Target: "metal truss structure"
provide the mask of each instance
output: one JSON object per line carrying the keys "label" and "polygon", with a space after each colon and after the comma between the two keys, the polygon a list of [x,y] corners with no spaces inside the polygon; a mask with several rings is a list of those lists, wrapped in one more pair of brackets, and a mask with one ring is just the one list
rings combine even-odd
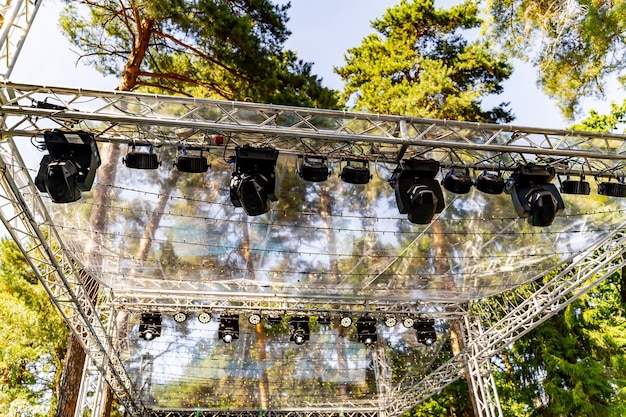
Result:
{"label": "metal truss structure", "polygon": [[8,79],[12,71],[28,33],[42,1],[38,0],[13,0],[4,2],[4,6],[0,7],[0,15],[2,19],[0,26],[0,76],[4,79]]}
{"label": "metal truss structure", "polygon": [[[558,273],[549,282],[534,281],[520,287],[498,288],[498,302],[476,302],[472,298],[449,300],[444,296],[414,302],[407,293],[395,297],[362,299],[358,295],[337,294],[327,289],[312,295],[295,295],[283,292],[281,287],[271,288],[271,299],[238,281],[223,292],[201,291],[186,284],[144,279],[142,288],[101,288],[94,295],[94,277],[89,275],[51,217],[32,179],[32,175],[21,154],[20,144],[26,138],[38,137],[51,128],[92,132],[100,142],[128,145],[149,145],[157,149],[185,146],[231,152],[240,145],[270,145],[288,156],[322,155],[334,161],[361,160],[393,165],[408,157],[430,156],[438,160],[442,167],[503,171],[512,170],[521,163],[548,163],[559,173],[608,179],[623,177],[626,164],[626,137],[622,135],[423,119],[248,103],[19,84],[6,81],[0,87],[0,112],[3,141],[0,145],[0,219],[17,244],[88,356],[77,415],[97,412],[105,381],[131,416],[178,417],[204,416],[243,417],[258,415],[281,417],[395,417],[435,394],[460,377],[469,374],[480,417],[494,417],[502,414],[490,367],[490,358],[625,265],[626,223],[622,223],[567,261],[556,266]],[[172,313],[180,310],[199,311],[198,303],[214,312],[261,312],[277,310],[294,313],[346,313],[375,315],[427,316],[458,324],[465,331],[464,350],[437,368],[419,377],[409,375],[396,384],[392,383],[392,372],[382,344],[372,352],[377,383],[377,401],[355,401],[346,406],[310,407],[279,410],[150,409],[142,400],[118,350],[119,336],[114,323],[120,313],[153,310]],[[12,0],[2,12],[4,19],[0,34],[1,75],[7,80],[41,1]]]}

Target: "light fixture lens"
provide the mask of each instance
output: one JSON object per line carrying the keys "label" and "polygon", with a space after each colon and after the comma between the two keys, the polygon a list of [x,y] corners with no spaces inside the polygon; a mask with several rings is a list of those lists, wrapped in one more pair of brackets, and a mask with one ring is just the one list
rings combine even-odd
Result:
{"label": "light fixture lens", "polygon": [[250,314],[248,318],[249,323],[255,325],[261,322],[261,316],[257,314]]}
{"label": "light fixture lens", "polygon": [[397,324],[397,320],[396,317],[392,316],[389,316],[385,318],[385,322],[384,322],[387,327],[393,327]]}
{"label": "light fixture lens", "polygon": [[294,340],[295,344],[300,345],[304,344],[305,342],[305,337],[301,334],[297,334],[294,338]]}
{"label": "light fixture lens", "polygon": [[211,314],[207,312],[202,312],[198,315],[198,319],[201,323],[205,324],[211,321]]}
{"label": "light fixture lens", "polygon": [[352,319],[349,317],[342,317],[340,320],[340,324],[341,326],[346,328],[351,326],[352,322]]}
{"label": "light fixture lens", "polygon": [[233,341],[233,337],[232,334],[228,333],[224,335],[222,339],[224,343],[231,343]]}
{"label": "light fixture lens", "polygon": [[173,317],[176,322],[181,323],[187,320],[187,314],[183,312],[177,312]]}
{"label": "light fixture lens", "polygon": [[415,323],[413,318],[409,317],[405,317],[407,318],[404,318],[402,323],[405,328],[409,328],[413,327],[414,323]]}

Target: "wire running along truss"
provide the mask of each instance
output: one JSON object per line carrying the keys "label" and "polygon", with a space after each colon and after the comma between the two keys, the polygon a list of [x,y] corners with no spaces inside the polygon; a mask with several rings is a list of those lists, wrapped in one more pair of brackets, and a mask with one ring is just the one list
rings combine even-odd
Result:
{"label": "wire running along truss", "polygon": [[[143,143],[157,147],[186,145],[233,151],[234,147],[249,144],[271,145],[282,153],[295,155],[320,154],[336,159],[355,157],[393,164],[405,157],[431,155],[440,161],[442,166],[502,170],[512,169],[520,162],[540,162],[553,164],[560,174],[581,174],[598,177],[622,177],[626,160],[626,139],[623,135],[601,134],[376,115],[259,104],[16,84],[5,82],[2,88],[1,104],[4,142],[0,147],[2,182],[0,213],[3,223],[22,250],[70,327],[81,341],[93,365],[107,381],[131,415],[179,416],[232,414],[238,411],[203,410],[150,410],[142,402],[111,340],[106,308],[136,312],[149,308],[171,312],[194,305],[189,291],[173,292],[164,297],[160,289],[109,293],[101,305],[90,302],[81,267],[55,227],[34,185],[28,168],[20,156],[15,140],[41,135],[46,129],[59,128],[93,132],[99,141],[126,144]],[[432,314],[441,319],[463,321],[468,333],[465,350],[417,382],[409,377],[391,389],[388,385],[388,366],[377,350],[376,366],[386,385],[379,387],[379,402],[360,410],[357,405],[340,413],[313,407],[289,411],[264,411],[269,415],[348,415],[353,416],[398,415],[438,392],[465,372],[470,372],[476,383],[486,382],[481,388],[483,416],[498,415],[497,396],[490,397],[491,384],[480,377],[491,357],[501,349],[526,333],[623,265],[625,224],[620,225],[604,239],[580,251],[580,258],[570,264],[552,281],[540,288],[496,323],[484,329],[472,321],[485,313],[472,313],[465,302],[406,303],[396,300],[379,300],[383,313]],[[332,297],[322,294],[317,297],[283,297],[280,301],[286,311],[307,312],[311,310],[333,311]],[[228,311],[238,294],[230,292],[231,300],[218,299],[222,294],[202,294],[216,311]],[[274,308],[261,297],[243,298],[242,311],[262,311]],[[342,310],[362,311],[362,306],[356,303]],[[249,415],[251,410],[242,410],[241,416]]]}

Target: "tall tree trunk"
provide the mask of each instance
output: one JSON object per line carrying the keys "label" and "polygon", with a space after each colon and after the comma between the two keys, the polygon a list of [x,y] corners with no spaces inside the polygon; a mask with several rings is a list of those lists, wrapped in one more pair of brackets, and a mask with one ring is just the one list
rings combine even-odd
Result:
{"label": "tall tree trunk", "polygon": [[58,399],[56,417],[73,417],[75,414],[82,378],[86,355],[80,343],[76,337],[72,335],[69,340],[65,364],[61,379],[59,391],[60,394]]}

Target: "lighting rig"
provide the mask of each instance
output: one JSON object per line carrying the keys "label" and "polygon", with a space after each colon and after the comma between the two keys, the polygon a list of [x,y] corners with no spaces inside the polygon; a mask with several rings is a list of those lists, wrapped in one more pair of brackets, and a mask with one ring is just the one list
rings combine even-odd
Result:
{"label": "lighting rig", "polygon": [[[161,165],[157,155],[154,151],[154,147],[150,144],[135,144],[133,143],[125,156],[122,160],[126,167],[136,169],[151,170],[156,169]],[[137,150],[137,148],[147,148],[147,151]]]}
{"label": "lighting rig", "polygon": [[101,162],[95,139],[93,134],[81,131],[75,132],[65,132],[57,129],[44,132],[44,144],[48,154],[43,157],[40,163],[40,167],[35,179],[35,184],[39,191],[48,193],[52,201],[56,203],[67,203],[77,201],[81,196],[81,192],[90,190],[94,182],[96,171]]}
{"label": "lighting rig", "polygon": [[142,313],[140,317],[139,334],[140,337],[147,341],[150,341],[157,337],[161,336],[162,328],[162,319],[161,314],[157,313]]}
{"label": "lighting rig", "polygon": [[203,148],[199,148],[182,146],[177,148],[176,162],[174,164],[178,171],[188,173],[200,173],[207,172],[210,167],[210,164],[204,154]]}
{"label": "lighting rig", "polygon": [[531,164],[520,166],[513,172],[507,183],[506,192],[510,193],[514,207],[518,215],[522,218],[526,218],[529,223],[534,226],[547,226],[551,225],[556,215],[560,214],[564,209],[564,202],[555,185],[551,183],[555,175],[555,168],[550,166],[542,166]]}
{"label": "lighting rig", "polygon": [[310,340],[309,321],[308,317],[294,317],[289,320],[289,324],[290,340],[298,345],[303,345],[306,341]]}
{"label": "lighting rig", "polygon": [[372,346],[377,341],[377,337],[376,320],[371,317],[360,317],[356,322],[357,333],[357,337],[358,341],[364,344],[368,347]]}
{"label": "lighting rig", "polygon": [[221,315],[218,330],[218,336],[223,342],[227,343],[231,343],[235,340],[239,338],[239,315]]}
{"label": "lighting rig", "polygon": [[235,148],[235,165],[230,184],[230,195],[231,201],[235,207],[242,207],[247,215],[254,216],[263,214],[269,211],[269,201],[278,201],[275,192],[276,180],[275,167],[279,152],[271,147],[254,148],[248,145]]}
{"label": "lighting rig", "polygon": [[327,160],[325,157],[318,155],[308,155],[303,157],[299,157],[298,176],[306,181],[313,182],[325,182],[330,174],[330,171],[327,165]]}
{"label": "lighting rig", "polygon": [[367,159],[352,158],[342,160],[343,166],[339,176],[344,182],[354,184],[367,184],[372,177],[370,173],[369,162]]}
{"label": "lighting rig", "polygon": [[435,323],[434,319],[426,319],[422,318],[415,321],[413,327],[415,330],[418,343],[425,344],[433,344],[437,338],[437,334],[435,328]]}
{"label": "lighting rig", "polygon": [[394,187],[397,206],[401,214],[407,214],[410,222],[417,224],[426,224],[430,223],[435,214],[442,212],[445,206],[445,200],[439,182],[434,178],[439,171],[440,165],[438,161],[431,159],[424,160],[420,159],[404,159],[395,170],[389,181],[390,185]]}

